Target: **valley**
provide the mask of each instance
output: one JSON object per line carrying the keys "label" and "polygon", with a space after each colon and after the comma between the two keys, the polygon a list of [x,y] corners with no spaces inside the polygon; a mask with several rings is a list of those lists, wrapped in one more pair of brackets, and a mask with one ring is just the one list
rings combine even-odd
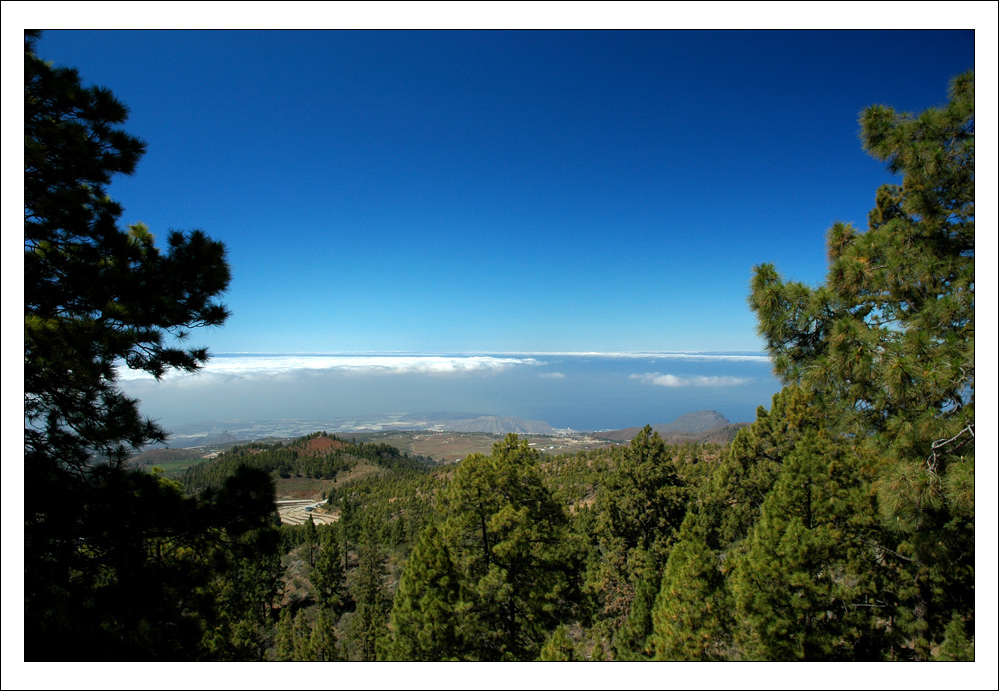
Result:
{"label": "valley", "polygon": [[[213,458],[236,445],[251,442],[272,443],[296,438],[318,431],[325,431],[351,441],[385,443],[406,454],[427,458],[440,463],[454,463],[474,453],[489,454],[494,444],[509,433],[517,433],[532,448],[546,454],[572,453],[628,443],[642,429],[637,426],[619,430],[585,431],[552,428],[547,422],[510,417],[449,413],[399,413],[323,420],[236,420],[212,421],[175,428],[167,445],[148,449],[132,459],[136,465],[161,467],[167,476],[178,476],[191,466]],[[729,443],[744,423],[732,423],[715,411],[699,411],[683,415],[671,422],[652,426],[668,443]],[[323,481],[292,478],[278,483],[278,498],[307,498],[324,490]]]}

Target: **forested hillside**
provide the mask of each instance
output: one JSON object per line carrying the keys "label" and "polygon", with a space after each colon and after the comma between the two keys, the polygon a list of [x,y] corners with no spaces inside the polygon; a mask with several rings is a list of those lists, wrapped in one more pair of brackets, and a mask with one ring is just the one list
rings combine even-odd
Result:
{"label": "forested hillside", "polygon": [[[383,445],[352,444],[320,433],[286,444],[242,446],[189,470],[183,479],[188,490],[216,486],[229,474],[247,466],[270,473],[274,482],[300,472],[341,478],[329,493],[327,510],[339,519],[330,525],[280,526],[283,569],[267,599],[273,626],[265,659],[343,660],[408,659],[516,660],[568,654],[575,659],[638,659],[651,629],[650,606],[659,582],[651,575],[655,564],[663,565],[668,544],[685,515],[688,498],[723,454],[722,446],[669,446],[647,427],[629,447],[612,447],[570,455],[544,456],[513,435],[496,444],[490,457],[476,453],[460,463],[442,466],[406,457]],[[363,465],[376,465],[381,471],[360,476],[352,471]],[[319,453],[309,453],[317,440],[329,440]],[[617,628],[629,623],[624,639]],[[555,644],[569,647],[552,653]]]}
{"label": "forested hillside", "polygon": [[338,473],[354,468],[359,464],[368,464],[386,469],[423,467],[434,464],[432,460],[402,454],[396,447],[381,443],[351,443],[324,432],[318,432],[294,441],[269,444],[254,442],[237,446],[209,462],[196,465],[187,470],[182,479],[186,491],[195,493],[220,485],[241,466],[257,468],[281,478],[300,476],[335,480]]}
{"label": "forested hillside", "polygon": [[[903,546],[882,523],[870,471],[859,467],[808,414],[808,397],[789,387],[729,447],[667,444],[648,426],[626,447],[612,447],[570,455],[544,456],[513,435],[496,444],[490,456],[474,455],[459,464],[436,467],[394,458],[383,473],[339,484],[329,497],[329,510],[340,518],[332,525],[281,526],[283,572],[275,579],[265,659],[304,660],[795,660],[963,659],[973,654],[973,640],[959,614],[939,617],[936,641],[921,640],[906,597],[911,584],[898,579]],[[253,454],[275,468],[287,451],[272,447]],[[223,469],[246,452],[236,450],[204,465]],[[361,454],[347,446],[337,451],[362,463]]]}

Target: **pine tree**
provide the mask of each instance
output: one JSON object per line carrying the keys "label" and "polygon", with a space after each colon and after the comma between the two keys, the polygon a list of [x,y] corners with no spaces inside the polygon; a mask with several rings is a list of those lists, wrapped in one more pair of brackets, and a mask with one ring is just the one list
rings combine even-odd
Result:
{"label": "pine tree", "polygon": [[350,628],[351,645],[354,651],[353,659],[359,661],[373,661],[377,659],[380,638],[385,634],[385,622],[388,605],[384,582],[385,575],[384,556],[377,544],[373,540],[373,535],[369,534],[359,548],[358,565],[353,577],[350,589],[356,605]]}
{"label": "pine tree", "polygon": [[643,660],[649,652],[647,642],[652,630],[652,608],[660,586],[661,570],[686,510],[688,489],[678,474],[673,452],[650,426],[645,426],[617,457],[613,470],[600,483],[594,506],[596,518],[596,545],[601,557],[588,574],[587,589],[601,612],[602,627],[611,635],[615,660]]}
{"label": "pine tree", "polygon": [[560,624],[555,630],[542,647],[538,660],[542,662],[572,662],[578,660],[573,643],[564,624]]}
{"label": "pine tree", "polygon": [[211,546],[205,549],[202,557],[211,561],[214,575],[206,589],[214,604],[215,624],[205,635],[203,642],[209,660],[261,660],[267,647],[272,609],[283,571],[278,550],[280,538],[273,521],[276,510],[274,502],[274,485],[272,477],[263,471],[243,466],[224,482],[220,490],[206,492],[204,497],[212,502],[214,511],[225,518],[227,524],[222,528],[206,527]]}
{"label": "pine tree", "polygon": [[606,537],[615,536],[623,539],[626,550],[639,547],[651,553],[660,567],[664,564],[670,539],[679,527],[686,510],[686,493],[663,439],[647,425],[633,439],[622,455],[618,467],[600,488],[596,502],[599,530]]}
{"label": "pine tree", "polygon": [[660,586],[660,573],[655,564],[653,556],[638,546],[630,552],[627,567],[628,576],[634,584],[634,593],[626,620],[614,636],[614,644],[615,660],[634,661],[647,659],[650,652],[649,638],[653,631],[652,611]]}
{"label": "pine tree", "polygon": [[459,600],[459,578],[449,549],[436,525],[432,521],[425,529],[405,566],[393,604],[390,627],[392,634],[387,659],[402,661],[440,661],[456,657],[463,651],[458,639],[459,632],[458,617],[455,607]]}
{"label": "pine tree", "polygon": [[317,529],[312,515],[310,513],[308,522],[305,524],[306,530],[306,542],[308,558],[308,562],[311,567],[315,566],[316,555],[319,550],[319,538]]}
{"label": "pine tree", "polygon": [[744,624],[737,634],[749,656],[769,660],[880,659],[887,647],[884,613],[888,609],[883,578],[879,578],[875,543],[877,532],[876,508],[871,500],[870,481],[841,444],[822,435],[821,431],[808,433],[788,457],[735,566],[732,581],[738,620]]}
{"label": "pine tree", "polygon": [[26,32],[24,47],[24,363],[25,519],[25,654],[29,660],[71,655],[89,659],[184,659],[202,655],[198,641],[213,625],[212,598],[203,595],[203,585],[213,577],[211,567],[189,556],[208,549],[205,536],[229,521],[193,498],[183,499],[156,479],[124,467],[130,454],[145,444],[166,438],[162,429],[139,413],[137,401],[124,396],[116,384],[119,363],[159,377],[171,368],[194,372],[208,360],[207,349],[182,345],[192,328],[222,325],[229,313],[218,300],[231,278],[224,245],[197,231],[168,233],[165,253],[159,250],[149,229],[139,223],[120,229],[121,206],[108,197],[107,188],[114,175],[131,174],[145,150],[144,142],[120,129],[129,111],[107,88],[83,86],[77,70],[53,67],[35,54],[38,32]]}
{"label": "pine tree", "polygon": [[[421,537],[420,555],[415,554],[400,586],[396,641],[402,645],[396,655],[412,649],[419,656],[435,650],[434,656],[472,660],[535,660],[550,632],[570,616],[578,598],[578,550],[569,538],[567,516],[545,487],[538,469],[539,454],[514,434],[495,444],[491,457],[474,454],[464,459],[438,501],[440,538],[433,536],[437,528],[427,527]],[[412,612],[417,603],[425,603],[442,617],[432,635],[421,637],[413,628],[426,620]],[[445,545],[447,558],[430,554],[431,545]]]}
{"label": "pine tree", "polygon": [[725,596],[724,577],[719,567],[717,555],[707,544],[705,530],[698,513],[691,511],[681,527],[678,542],[671,551],[662,580],[662,585],[653,610],[653,644],[656,660],[675,661],[708,661],[724,659],[723,646],[727,636],[730,603]]}
{"label": "pine tree", "polygon": [[944,632],[944,639],[934,659],[942,661],[974,661],[975,657],[974,650],[974,636],[967,633],[967,624],[959,614],[955,612],[947,626]]}
{"label": "pine tree", "polygon": [[294,644],[293,660],[297,661],[314,661],[314,657],[312,647],[312,628],[307,618],[305,610],[299,610],[295,615],[292,628],[292,636]]}
{"label": "pine tree", "polygon": [[330,526],[322,531],[319,541],[319,547],[310,576],[314,597],[321,608],[339,611],[344,597],[345,581],[341,551],[336,533]]}
{"label": "pine tree", "polygon": [[598,638],[590,654],[589,661],[606,661],[606,653],[602,639]]}
{"label": "pine tree", "polygon": [[760,405],[754,422],[739,432],[718,466],[711,474],[699,495],[700,522],[704,528],[703,537],[712,549],[725,550],[741,542],[755,523],[766,497],[773,485],[783,463],[804,431],[821,423],[821,416],[813,405],[813,394],[794,386],[786,386],[773,397],[770,411]]}
{"label": "pine tree", "polygon": [[296,650],[295,646],[294,623],[293,616],[289,607],[285,607],[281,609],[276,629],[275,638],[275,656],[278,661],[295,661]]}
{"label": "pine tree", "polygon": [[878,190],[866,233],[839,222],[828,231],[829,269],[825,283],[814,290],[796,282],[783,282],[771,264],[756,267],[750,300],[780,379],[816,393],[815,409],[833,419],[838,430],[852,440],[861,463],[877,471],[876,491],[882,518],[894,535],[882,548],[897,570],[899,605],[890,620],[917,657],[928,659],[955,612],[969,621],[974,618],[974,163],[975,159],[974,74],[969,71],[952,81],[949,104],[912,116],[881,105],[866,109],[861,118],[863,148],[902,177],[902,185],[887,184]]}
{"label": "pine tree", "polygon": [[222,325],[229,313],[215,299],[226,289],[230,276],[223,245],[197,231],[188,235],[172,231],[168,237],[169,252],[163,255],[155,246],[152,234],[141,223],[122,231],[117,224],[123,208],[107,197],[106,188],[115,174],[131,174],[146,148],[143,142],[119,129],[129,111],[106,88],[82,86],[76,70],[52,67],[34,54],[37,32],[25,35],[25,291],[25,380],[26,456],[30,465],[53,464],[57,468],[85,469],[98,457],[122,463],[133,448],[165,438],[161,428],[140,418],[135,401],[122,395],[115,386],[117,362],[160,376],[171,367],[194,372],[208,359],[206,349],[178,347],[192,327]]}
{"label": "pine tree", "polygon": [[340,659],[337,645],[336,622],[336,616],[333,610],[327,607],[319,607],[316,623],[311,632],[309,642],[310,656],[313,661],[323,662],[336,661]]}

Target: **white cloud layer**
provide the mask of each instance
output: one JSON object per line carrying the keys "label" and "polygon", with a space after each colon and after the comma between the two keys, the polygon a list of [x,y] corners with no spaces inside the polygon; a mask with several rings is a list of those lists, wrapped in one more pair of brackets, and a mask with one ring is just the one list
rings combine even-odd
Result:
{"label": "white cloud layer", "polygon": [[635,374],[629,375],[629,379],[640,380],[643,384],[647,384],[675,388],[691,386],[696,387],[722,387],[743,385],[749,382],[749,378],[726,376],[704,376],[680,377],[669,373],[665,374],[655,372],[653,373]]}
{"label": "white cloud layer", "polygon": [[764,353],[746,353],[700,352],[694,351],[682,352],[553,352],[493,353],[495,355],[547,357],[578,357],[624,359],[661,360],[707,361],[751,362],[770,363],[770,357]]}
{"label": "white cloud layer", "polygon": [[[284,375],[299,372],[317,371],[363,374],[422,374],[443,375],[501,371],[512,367],[541,365],[546,364],[533,358],[517,357],[473,356],[384,355],[222,355],[211,358],[199,374],[239,378],[272,375]],[[152,379],[149,374],[119,366],[119,380]],[[164,378],[175,378],[192,376],[176,372],[169,372]]]}
{"label": "white cloud layer", "polygon": [[[762,354],[740,353],[677,352],[609,353],[589,352],[531,353],[507,353],[440,355],[406,354],[223,354],[213,356],[202,370],[194,375],[168,370],[165,380],[191,380],[202,377],[213,380],[259,378],[330,373],[363,375],[372,374],[388,374],[461,375],[499,372],[512,368],[548,364],[539,358],[597,358],[694,361],[769,362],[768,356]],[[713,377],[705,376],[685,377],[654,372],[630,375],[630,379],[638,379],[647,384],[670,387],[721,387],[742,385],[750,381],[746,378],[721,376]],[[121,365],[118,369],[119,381],[151,380],[152,376],[140,371],[131,370]],[[541,378],[566,379],[564,372],[540,372]]]}

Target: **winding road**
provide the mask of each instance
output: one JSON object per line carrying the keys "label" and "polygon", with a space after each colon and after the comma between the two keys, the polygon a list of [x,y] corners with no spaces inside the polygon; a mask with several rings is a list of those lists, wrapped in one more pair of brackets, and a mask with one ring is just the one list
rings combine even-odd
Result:
{"label": "winding road", "polygon": [[311,516],[315,524],[329,524],[338,520],[339,514],[320,513],[314,509],[325,503],[324,501],[304,500],[280,500],[276,502],[282,523],[290,525],[301,525],[307,522]]}

